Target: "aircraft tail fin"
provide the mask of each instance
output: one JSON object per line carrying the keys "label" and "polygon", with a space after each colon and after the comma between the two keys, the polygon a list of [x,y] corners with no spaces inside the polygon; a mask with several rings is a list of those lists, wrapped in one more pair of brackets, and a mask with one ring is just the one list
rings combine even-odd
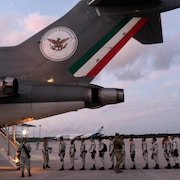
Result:
{"label": "aircraft tail fin", "polygon": [[[162,41],[161,27],[159,15],[150,18],[150,22],[148,23],[148,17],[136,17],[125,14],[120,14],[119,6],[112,8],[108,6],[104,7],[95,7],[87,4],[87,1],[81,1],[64,16],[21,44],[15,47],[7,49],[2,49],[2,55],[0,52],[0,59],[3,59],[4,66],[10,65],[8,69],[11,69],[11,74],[20,79],[42,81],[58,83],[79,84],[89,84],[92,79],[104,68],[132,37],[143,43],[153,43]],[[7,57],[3,54],[8,51]],[[89,1],[90,4],[96,1]],[[18,72],[17,69],[21,69],[21,72]],[[20,62],[19,59],[23,59]]]}
{"label": "aircraft tail fin", "polygon": [[104,127],[102,126],[97,132],[97,134],[101,134]]}

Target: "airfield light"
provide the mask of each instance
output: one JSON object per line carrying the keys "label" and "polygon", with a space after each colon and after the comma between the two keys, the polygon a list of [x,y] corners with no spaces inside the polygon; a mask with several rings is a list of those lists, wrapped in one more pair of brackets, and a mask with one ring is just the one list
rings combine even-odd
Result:
{"label": "airfield light", "polygon": [[22,133],[23,136],[26,136],[28,134],[27,130],[23,130]]}

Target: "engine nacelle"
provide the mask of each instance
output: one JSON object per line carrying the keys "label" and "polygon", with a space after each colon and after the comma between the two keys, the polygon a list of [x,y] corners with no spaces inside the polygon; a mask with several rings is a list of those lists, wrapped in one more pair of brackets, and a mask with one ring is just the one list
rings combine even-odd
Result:
{"label": "engine nacelle", "polygon": [[110,104],[114,104],[124,102],[124,93],[123,89],[107,88],[90,88],[86,90],[85,101],[86,107],[91,108],[95,108]]}
{"label": "engine nacelle", "polygon": [[0,77],[0,97],[4,97],[16,95],[18,92],[18,82],[16,78],[8,77]]}

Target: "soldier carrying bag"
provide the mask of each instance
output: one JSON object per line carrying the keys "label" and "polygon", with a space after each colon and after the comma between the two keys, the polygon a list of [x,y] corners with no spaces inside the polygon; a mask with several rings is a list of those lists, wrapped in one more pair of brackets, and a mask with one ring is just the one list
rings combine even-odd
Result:
{"label": "soldier carrying bag", "polygon": [[104,152],[107,152],[107,145],[105,143],[102,151]]}
{"label": "soldier carrying bag", "polygon": [[24,148],[26,154],[28,158],[31,158],[31,156],[28,151],[25,145],[23,143],[22,148]]}

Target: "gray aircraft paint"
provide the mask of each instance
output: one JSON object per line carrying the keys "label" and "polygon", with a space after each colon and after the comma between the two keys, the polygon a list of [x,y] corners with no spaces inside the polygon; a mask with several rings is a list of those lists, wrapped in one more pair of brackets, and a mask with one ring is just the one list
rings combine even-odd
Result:
{"label": "gray aircraft paint", "polygon": [[[19,45],[11,47],[0,47],[0,113],[1,115],[0,126],[16,124],[22,122],[46,117],[83,108],[97,108],[106,105],[124,102],[124,94],[123,89],[105,88],[90,84],[94,76],[90,76],[74,77],[71,69],[77,62],[84,55],[101,40],[108,35],[117,24],[127,16],[131,18],[136,17],[149,18],[148,22],[134,35],[134,38],[142,43],[147,44],[159,43],[163,41],[162,36],[160,13],[169,10],[180,7],[180,0],[142,1],[141,0],[133,1],[133,6],[131,0],[127,1],[121,1],[114,0],[110,1],[104,0],[98,0],[90,1],[82,0],[64,16]],[[51,30],[59,28],[63,26],[72,37],[72,53],[65,55],[62,60],[49,58],[42,52],[43,37],[46,37]],[[52,36],[49,36],[49,47],[54,52],[66,49],[69,36],[61,38]]]}

